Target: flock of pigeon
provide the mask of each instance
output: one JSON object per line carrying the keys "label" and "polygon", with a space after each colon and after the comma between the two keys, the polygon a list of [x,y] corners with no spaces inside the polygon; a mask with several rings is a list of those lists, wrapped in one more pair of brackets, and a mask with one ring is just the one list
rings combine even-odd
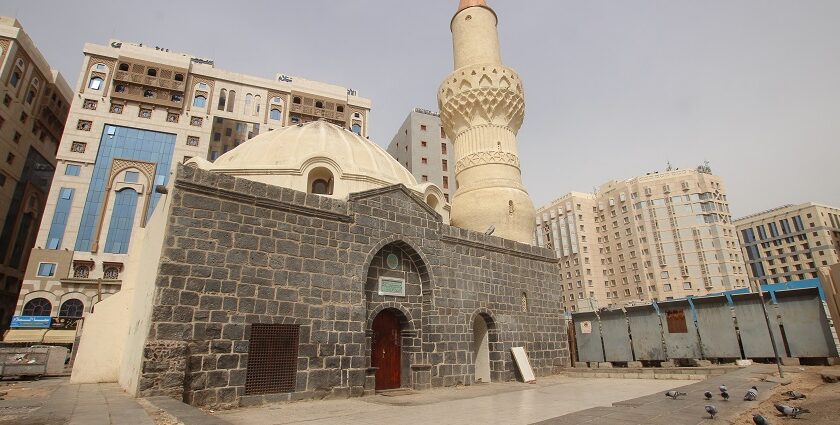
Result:
{"label": "flock of pigeon", "polygon": [[[805,413],[810,413],[809,409],[805,409],[795,406],[790,406],[785,404],[775,403],[774,405],[775,409],[786,417],[796,418]],[[787,401],[792,401],[806,398],[805,395],[797,391],[786,391],[781,395],[787,397]],[[744,401],[755,401],[758,395],[758,390],[756,386],[752,386],[743,397]],[[753,415],[753,422],[757,425],[769,425],[768,420],[763,416],[757,413]],[[710,416],[713,420],[718,413],[716,406],[712,404],[704,405],[706,411]],[[728,401],[730,397],[726,385],[720,385],[719,388],[720,395],[723,401]],[[672,390],[665,393],[666,396],[675,400],[682,396],[686,396],[687,393]],[[704,393],[705,400],[711,400],[714,396],[709,390]]]}

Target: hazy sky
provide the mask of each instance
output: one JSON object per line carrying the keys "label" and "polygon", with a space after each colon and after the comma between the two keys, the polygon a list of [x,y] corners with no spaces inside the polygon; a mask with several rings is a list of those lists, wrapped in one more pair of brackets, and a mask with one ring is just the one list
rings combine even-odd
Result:
{"label": "hazy sky", "polygon": [[[668,160],[676,167],[694,167],[707,159],[727,186],[731,209],[736,217],[787,203],[814,201],[840,206],[840,0],[641,0],[627,1],[489,0],[499,16],[504,61],[524,78],[527,102],[526,121],[518,137],[524,181],[538,207],[569,191],[587,191],[611,179],[623,179],[665,168]],[[352,87],[373,101],[370,137],[384,147],[413,107],[437,110],[435,94],[439,83],[452,69],[451,40],[448,26],[458,0],[340,0],[206,1],[202,2],[146,0],[142,2],[2,0],[0,14],[17,15],[46,58],[74,86],[80,70],[83,42],[105,44],[110,37],[136,41],[215,59],[217,68],[271,78],[278,72]]]}

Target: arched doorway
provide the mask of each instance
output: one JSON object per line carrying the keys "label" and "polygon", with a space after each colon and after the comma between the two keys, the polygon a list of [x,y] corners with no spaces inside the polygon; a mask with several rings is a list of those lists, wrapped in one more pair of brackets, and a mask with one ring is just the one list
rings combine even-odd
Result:
{"label": "arched doorway", "polygon": [[375,317],[372,325],[371,366],[378,368],[375,376],[376,390],[383,390],[401,388],[401,329],[399,317],[392,310],[384,310]]}
{"label": "arched doorway", "polygon": [[473,343],[473,348],[475,367],[475,382],[487,383],[491,382],[491,375],[488,325],[483,316],[479,314],[475,316],[473,323],[473,332],[474,336]]}

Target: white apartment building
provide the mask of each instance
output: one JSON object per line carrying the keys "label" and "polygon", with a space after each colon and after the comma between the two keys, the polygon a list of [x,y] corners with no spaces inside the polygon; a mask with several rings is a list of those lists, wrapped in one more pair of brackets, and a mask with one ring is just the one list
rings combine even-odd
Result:
{"label": "white apartment building", "polygon": [[724,185],[719,177],[713,175],[706,165],[694,170],[673,170],[652,173],[627,180],[607,182],[592,194],[572,192],[537,210],[536,244],[556,250],[562,274],[562,297],[565,310],[569,312],[700,295],[744,287],[748,281],[739,243],[730,214]]}

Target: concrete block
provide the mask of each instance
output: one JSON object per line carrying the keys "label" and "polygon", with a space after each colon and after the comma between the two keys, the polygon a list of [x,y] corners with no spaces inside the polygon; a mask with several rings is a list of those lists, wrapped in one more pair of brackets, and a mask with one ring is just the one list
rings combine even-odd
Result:
{"label": "concrete block", "polygon": [[596,362],[589,362],[589,368],[598,368],[598,364],[600,363]]}
{"label": "concrete block", "polygon": [[830,357],[826,359],[828,367],[829,366],[835,366],[840,365],[840,357]]}
{"label": "concrete block", "polygon": [[629,361],[631,362],[627,362],[627,367],[630,368],[642,368],[643,366],[642,362],[638,361]]}
{"label": "concrete block", "polygon": [[575,362],[574,367],[577,368],[587,368],[588,366],[589,365],[585,362]]}
{"label": "concrete block", "polygon": [[660,367],[665,368],[671,368],[675,367],[675,365],[674,361],[670,360],[666,361],[664,361],[660,362]]}
{"label": "concrete block", "polygon": [[599,368],[612,368],[613,366],[611,362],[599,362],[598,365]]}
{"label": "concrete block", "polygon": [[799,366],[800,364],[799,358],[787,357],[780,357],[782,365],[789,366]]}
{"label": "concrete block", "polygon": [[749,366],[753,364],[752,360],[748,359],[739,359],[735,361],[735,365],[739,367],[745,367]]}
{"label": "concrete block", "polygon": [[707,375],[697,374],[689,374],[687,377],[687,379],[692,380],[705,380],[707,377]]}
{"label": "concrete block", "polygon": [[711,367],[712,363],[712,362],[708,360],[696,359],[692,359],[690,363],[692,367]]}

